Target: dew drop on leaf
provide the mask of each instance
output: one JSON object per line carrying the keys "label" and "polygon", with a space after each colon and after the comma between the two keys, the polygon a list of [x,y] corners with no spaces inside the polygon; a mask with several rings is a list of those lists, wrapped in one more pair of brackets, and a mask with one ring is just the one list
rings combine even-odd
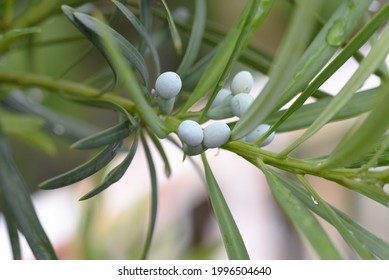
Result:
{"label": "dew drop on leaf", "polygon": [[312,196],[311,195],[311,199],[315,205],[318,205],[320,203]]}
{"label": "dew drop on leaf", "polygon": [[56,124],[53,128],[53,132],[57,135],[62,135],[66,132],[66,128],[61,124]]}
{"label": "dew drop on leaf", "polygon": [[344,42],[345,34],[345,22],[342,20],[337,20],[329,30],[326,37],[326,41],[329,45],[334,46],[340,46]]}

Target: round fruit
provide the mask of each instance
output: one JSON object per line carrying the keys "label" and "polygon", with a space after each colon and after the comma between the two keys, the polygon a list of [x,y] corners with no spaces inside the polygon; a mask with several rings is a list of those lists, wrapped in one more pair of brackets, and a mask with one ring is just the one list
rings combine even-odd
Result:
{"label": "round fruit", "polygon": [[231,131],[229,127],[226,123],[220,122],[215,122],[217,123],[212,123],[203,129],[204,133],[203,146],[206,148],[215,148],[221,146],[226,143],[229,139],[231,134]]}
{"label": "round fruit", "polygon": [[253,77],[250,72],[246,71],[241,71],[235,75],[231,82],[231,88],[232,94],[247,93],[249,93],[253,87],[254,81]]}
{"label": "round fruit", "polygon": [[201,144],[204,138],[204,135],[202,127],[196,122],[192,120],[185,120],[179,125],[178,130],[178,135],[181,141],[189,146],[196,146]]}
{"label": "round fruit", "polygon": [[231,91],[227,89],[221,89],[217,94],[211,106],[211,108],[213,108],[217,107],[217,106],[222,104],[226,99],[231,97]]}
{"label": "round fruit", "polygon": [[[245,141],[250,143],[254,142],[262,136],[269,130],[270,126],[271,125],[265,124],[261,124],[256,128],[244,138]],[[271,143],[275,136],[275,132],[274,131],[258,146],[261,147],[265,146]]]}
{"label": "round fruit", "polygon": [[177,73],[169,71],[170,72],[165,72],[158,76],[158,77],[155,84],[155,89],[157,93],[157,95],[161,97],[162,98],[169,99],[174,97],[177,96],[180,91],[182,86],[182,82],[181,79]]}
{"label": "round fruit", "polygon": [[236,116],[241,117],[247,110],[249,106],[250,106],[254,99],[251,95],[245,93],[241,93],[234,96],[233,97],[230,102],[230,105],[232,113]]}

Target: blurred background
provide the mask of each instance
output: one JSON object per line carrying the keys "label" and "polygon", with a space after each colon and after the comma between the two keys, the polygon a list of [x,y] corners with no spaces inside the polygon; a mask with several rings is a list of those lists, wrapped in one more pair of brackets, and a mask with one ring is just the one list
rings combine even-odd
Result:
{"label": "blurred background", "polygon": [[[141,255],[149,221],[150,183],[149,172],[144,150],[140,147],[133,162],[122,179],[98,196],[79,203],[79,198],[95,186],[104,174],[99,174],[67,188],[49,191],[37,191],[36,186],[44,180],[73,168],[89,159],[96,152],[73,150],[68,146],[76,140],[71,138],[62,124],[51,126],[50,137],[55,145],[51,147],[28,143],[17,137],[11,138],[12,150],[17,166],[34,193],[33,198],[40,219],[61,259],[137,259]],[[156,230],[149,256],[150,259],[227,259],[216,221],[213,215],[203,179],[194,166],[201,166],[198,155],[184,161],[182,151],[168,141],[162,141],[173,169],[170,178],[165,175],[164,164],[156,150],[152,150],[158,176],[159,200]],[[316,259],[305,240],[295,230],[274,201],[263,175],[258,169],[234,154],[221,150],[214,149],[207,152],[211,167],[229,205],[252,259]],[[82,82],[88,79],[105,62],[95,50],[70,71],[66,71],[74,59],[90,45],[81,39],[80,34],[62,15],[56,15],[42,24],[42,32],[32,38],[30,43],[37,43],[38,48],[23,48],[13,51],[8,57],[0,57],[0,68],[15,71],[30,71]],[[389,243],[389,209],[331,182],[311,177],[311,182],[325,200],[354,218],[365,227]],[[40,91],[37,87],[15,91],[15,95],[26,96],[30,106],[48,106],[71,120],[82,119],[83,134],[109,127],[117,122],[115,114],[106,110],[89,108],[67,101],[58,94]],[[291,10],[290,1],[278,0],[265,22],[255,35],[251,44],[270,56],[274,55],[288,21]],[[298,149],[294,155],[302,158],[322,155],[330,151],[355,120],[348,120],[328,125]],[[222,30],[227,31],[237,18],[246,1],[228,1],[214,0],[208,2],[207,16]],[[336,94],[358,66],[354,61],[349,61],[321,88],[332,94]],[[177,69],[180,58],[169,41],[159,47],[162,71]],[[303,132],[297,131],[292,133],[277,134],[275,139],[266,149],[279,152]],[[3,217],[0,215],[0,259],[11,259],[12,257]],[[256,85],[251,93],[258,94],[266,82],[266,76],[242,64],[236,64],[230,76],[244,69],[252,72],[255,77]],[[193,9],[193,1],[178,1],[167,1],[168,5],[176,11],[176,15],[185,19]],[[336,244],[342,247],[344,255],[350,258],[354,257],[335,230],[323,221]],[[126,21],[121,17],[117,26],[121,33],[131,40],[136,38]],[[82,8],[87,11],[99,7],[103,10],[112,8],[110,1],[98,1],[93,6],[87,5]],[[322,11],[321,17],[327,17],[340,1],[330,0]],[[363,90],[377,86],[379,81],[373,77],[365,83]],[[45,44],[64,37],[76,38],[64,44]],[[106,173],[122,160],[124,154],[119,154],[104,172]],[[23,257],[33,258],[23,239]],[[19,9],[27,9],[33,1],[26,1]],[[371,8],[373,12],[383,1],[375,1]],[[369,46],[364,46],[363,52],[369,51]],[[209,51],[205,46],[203,52]]]}

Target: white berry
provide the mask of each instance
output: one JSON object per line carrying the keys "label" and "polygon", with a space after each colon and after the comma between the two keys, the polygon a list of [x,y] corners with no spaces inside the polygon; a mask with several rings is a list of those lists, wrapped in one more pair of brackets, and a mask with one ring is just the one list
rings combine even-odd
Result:
{"label": "white berry", "polygon": [[236,95],[231,99],[230,104],[231,110],[234,115],[240,117],[244,114],[253,101],[254,99],[251,95],[244,93],[240,93]]}
{"label": "white berry", "polygon": [[[254,142],[262,136],[269,130],[270,126],[271,125],[265,124],[261,124],[245,137],[244,140],[247,142]],[[275,136],[275,132],[274,131],[258,146],[261,147],[265,146],[271,143]]]}
{"label": "white berry", "polygon": [[229,139],[231,134],[231,131],[229,127],[226,123],[222,122],[215,122],[217,123],[212,123],[203,129],[204,133],[203,147],[208,148],[215,148],[221,146],[226,143]]}
{"label": "white berry", "polygon": [[155,84],[155,88],[157,95],[163,98],[168,99],[172,98],[176,96],[177,96],[180,91],[182,86],[182,82],[181,79],[177,73],[169,71],[170,72],[165,72],[158,76],[158,77]]}
{"label": "white berry", "polygon": [[181,141],[189,146],[196,146],[201,144],[203,140],[204,136],[203,130],[201,126],[196,122],[192,120],[185,120],[179,125],[178,130],[178,135]]}
{"label": "white berry", "polygon": [[246,71],[241,71],[235,75],[231,82],[231,88],[232,94],[245,93],[249,93],[253,87],[254,81],[253,77],[250,72]]}
{"label": "white berry", "polygon": [[227,89],[221,89],[217,94],[211,106],[211,108],[213,108],[217,107],[217,106],[222,104],[226,99],[232,97],[231,91]]}

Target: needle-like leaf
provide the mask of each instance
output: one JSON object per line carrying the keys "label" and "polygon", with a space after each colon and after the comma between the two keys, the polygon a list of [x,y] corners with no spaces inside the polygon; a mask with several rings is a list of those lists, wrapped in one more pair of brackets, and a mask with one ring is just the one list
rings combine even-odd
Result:
{"label": "needle-like leaf", "polygon": [[152,157],[151,152],[146,139],[143,133],[141,131],[141,139],[142,143],[146,156],[150,173],[151,185],[151,200],[150,219],[147,233],[146,240],[141,259],[146,259],[150,249],[154,234],[157,216],[158,202],[158,193],[157,178],[157,174],[155,168],[154,161]]}
{"label": "needle-like leaf", "polygon": [[[0,127],[0,186],[1,190],[0,192],[7,209],[8,216],[17,226],[20,231],[25,237],[34,255],[38,259],[55,259],[57,258],[54,250],[43,228],[35,211],[28,188],[24,182],[15,166],[10,152],[10,148],[7,140]],[[15,230],[14,226],[11,226],[12,235],[15,242]],[[14,253],[18,254],[16,245],[13,241],[14,245]]]}
{"label": "needle-like leaf", "polygon": [[80,198],[80,201],[87,200],[100,193],[109,187],[113,184],[120,180],[127,170],[131,163],[136,153],[138,144],[138,137],[135,137],[129,152],[125,159],[117,166],[107,174],[107,175],[104,179],[103,183],[101,184],[97,187]]}
{"label": "needle-like leaf", "polygon": [[104,167],[113,159],[116,154],[117,150],[120,146],[122,142],[117,142],[107,147],[94,157],[85,163],[67,172],[45,181],[39,184],[39,188],[44,189],[54,189],[64,187],[82,180],[94,174],[100,170]]}
{"label": "needle-like leaf", "polygon": [[301,230],[301,231],[315,250],[316,253],[323,259],[341,259],[342,257],[329,238],[327,234],[317,220],[296,196],[289,190],[282,183],[263,163],[258,163],[265,175],[271,190],[275,198],[285,213],[296,227]]}
{"label": "needle-like leaf", "polygon": [[224,243],[229,259],[235,259],[246,260],[250,258],[248,254],[243,240],[241,236],[238,228],[231,213],[222,193],[214,176],[211,170],[205,155],[204,152],[201,156],[204,166],[206,179],[208,187],[208,191],[212,206],[214,212],[221,232]]}

